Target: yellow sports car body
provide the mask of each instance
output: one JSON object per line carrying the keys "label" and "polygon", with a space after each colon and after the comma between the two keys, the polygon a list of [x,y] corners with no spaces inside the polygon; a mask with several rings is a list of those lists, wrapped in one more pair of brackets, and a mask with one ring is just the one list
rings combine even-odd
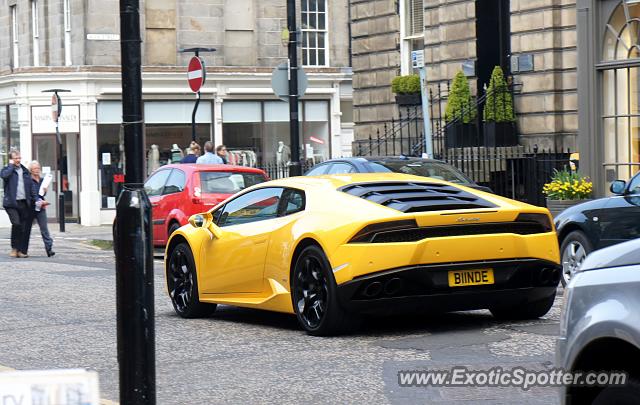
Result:
{"label": "yellow sports car body", "polygon": [[220,304],[256,308],[295,314],[307,333],[322,335],[339,333],[354,326],[359,314],[407,310],[453,311],[489,308],[496,317],[531,318],[544,315],[552,305],[560,276],[558,243],[548,210],[476,190],[429,178],[393,173],[373,173],[291,178],[264,183],[245,190],[221,203],[208,212],[191,217],[190,222],[172,235],[166,247],[165,262],[167,288],[177,314],[188,318],[208,315]]}

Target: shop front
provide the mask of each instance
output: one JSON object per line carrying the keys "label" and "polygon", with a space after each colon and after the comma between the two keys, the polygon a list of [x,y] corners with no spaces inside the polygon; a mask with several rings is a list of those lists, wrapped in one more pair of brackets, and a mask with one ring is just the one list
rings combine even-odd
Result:
{"label": "shop front", "polygon": [[578,71],[580,168],[592,178],[598,195],[606,194],[611,182],[617,179],[627,180],[640,171],[640,2],[627,0],[578,0],[578,49],[579,67]]}

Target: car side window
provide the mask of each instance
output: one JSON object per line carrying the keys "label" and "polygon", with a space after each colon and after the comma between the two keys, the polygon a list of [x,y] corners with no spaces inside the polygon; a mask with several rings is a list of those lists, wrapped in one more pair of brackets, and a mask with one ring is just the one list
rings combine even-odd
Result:
{"label": "car side window", "polygon": [[173,169],[164,187],[162,194],[164,195],[176,193],[183,191],[186,183],[186,178],[185,173],[181,170],[177,169]]}
{"label": "car side window", "polygon": [[317,176],[325,174],[326,171],[329,165],[325,164],[321,164],[311,169],[306,175],[309,176]]}
{"label": "car side window", "polygon": [[327,174],[340,174],[351,173],[355,172],[355,169],[351,164],[340,162],[336,163],[334,163],[330,168]]}
{"label": "car side window", "polygon": [[153,174],[144,184],[144,188],[148,196],[157,196],[162,195],[163,189],[171,171],[172,170],[162,170]]}
{"label": "car side window", "polygon": [[282,198],[282,202],[283,206],[281,210],[283,216],[289,215],[305,210],[305,195],[303,191],[294,189],[286,189],[283,193]]}
{"label": "car side window", "polygon": [[283,188],[265,188],[252,191],[242,195],[227,203],[222,210],[218,218],[217,223],[220,227],[236,225],[276,218],[278,215],[278,209],[283,191]]}
{"label": "car side window", "polygon": [[629,185],[628,192],[630,194],[640,194],[640,174],[632,178]]}

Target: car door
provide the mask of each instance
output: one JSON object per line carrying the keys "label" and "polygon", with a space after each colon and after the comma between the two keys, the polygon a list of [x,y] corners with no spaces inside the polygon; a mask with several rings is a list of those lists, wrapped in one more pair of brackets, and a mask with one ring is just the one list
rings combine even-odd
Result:
{"label": "car door", "polygon": [[163,190],[172,169],[164,169],[155,172],[148,178],[144,185],[145,190],[150,201],[152,208],[153,243],[156,245],[160,243],[160,239],[157,237],[161,235],[161,228],[164,224],[166,217],[159,206],[163,196],[162,197]]}
{"label": "car door", "polygon": [[632,178],[623,195],[610,197],[602,210],[597,214],[600,225],[601,233],[600,245],[597,249],[640,237],[640,173]]}
{"label": "car door", "polygon": [[[183,170],[174,168],[169,175],[162,192],[162,196],[158,202],[156,209],[159,213],[157,234],[154,233],[156,239],[165,243],[168,238],[169,219],[171,212],[175,209],[182,209],[186,202],[185,201],[184,191],[186,182],[186,176]],[[163,222],[160,218],[164,218]],[[184,223],[179,224],[184,226]]]}
{"label": "car door", "polygon": [[223,294],[228,293],[244,293],[259,292],[263,290],[263,272],[271,234],[278,223],[278,208],[283,190],[282,188],[272,187],[254,190],[241,195],[230,201],[214,213],[214,219],[223,232],[220,238],[213,238],[203,243],[201,255],[204,268],[200,275],[201,288],[203,293]]}

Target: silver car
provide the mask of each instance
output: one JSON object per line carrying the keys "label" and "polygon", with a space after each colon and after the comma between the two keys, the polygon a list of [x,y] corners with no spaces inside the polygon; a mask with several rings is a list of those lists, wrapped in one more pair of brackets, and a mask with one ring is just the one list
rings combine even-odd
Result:
{"label": "silver car", "polygon": [[640,404],[640,238],[631,241],[593,252],[588,257],[565,289],[563,309],[560,322],[560,336],[557,341],[556,356],[558,367],[575,372],[623,371],[629,374],[626,385],[593,387],[570,386],[561,389],[562,403],[571,404]]}

